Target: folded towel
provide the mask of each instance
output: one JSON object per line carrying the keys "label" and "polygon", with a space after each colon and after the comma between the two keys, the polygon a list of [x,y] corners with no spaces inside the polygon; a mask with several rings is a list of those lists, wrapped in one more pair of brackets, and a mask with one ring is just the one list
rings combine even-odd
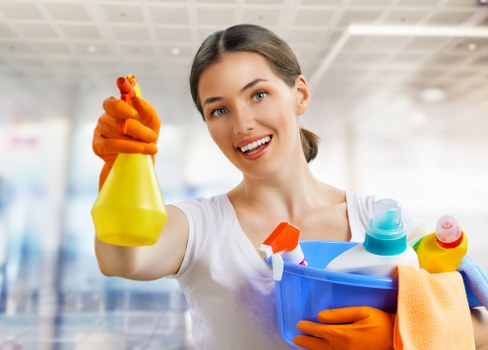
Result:
{"label": "folded towel", "polygon": [[465,286],[468,299],[468,303],[471,308],[479,306],[483,306],[488,310],[488,277],[485,273],[476,263],[472,261],[469,257],[465,256],[461,262],[460,267],[459,265],[458,270],[462,275]]}
{"label": "folded towel", "polygon": [[398,304],[394,335],[394,341],[395,349],[420,350],[449,350],[475,349],[473,328],[462,277],[459,272],[448,272],[432,274],[423,269],[419,269],[406,265],[398,265]]}

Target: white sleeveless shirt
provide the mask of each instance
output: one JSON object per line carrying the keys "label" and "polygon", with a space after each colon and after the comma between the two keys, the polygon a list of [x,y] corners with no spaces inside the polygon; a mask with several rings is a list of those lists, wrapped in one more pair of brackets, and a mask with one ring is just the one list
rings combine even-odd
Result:
{"label": "white sleeveless shirt", "polygon": [[[209,198],[200,198],[182,202],[174,206],[182,210],[188,219],[189,235],[186,251],[181,267],[175,276],[169,276],[176,278],[189,304],[192,321],[193,338],[197,349],[224,350],[294,349],[280,335],[278,330],[272,271],[261,257],[239,225],[233,206],[225,193]],[[362,196],[346,191],[347,209],[351,233],[351,241],[360,242],[364,240],[367,221],[372,213],[373,203],[378,198],[371,196]],[[408,235],[419,224],[415,219],[403,213]]]}

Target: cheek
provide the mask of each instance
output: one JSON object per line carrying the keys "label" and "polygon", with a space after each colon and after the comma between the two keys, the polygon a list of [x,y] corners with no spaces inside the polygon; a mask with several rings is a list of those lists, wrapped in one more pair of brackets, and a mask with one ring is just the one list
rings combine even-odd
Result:
{"label": "cheek", "polygon": [[221,151],[225,152],[228,147],[229,144],[230,146],[230,139],[228,133],[227,134],[224,127],[213,124],[211,125],[207,124],[207,128],[211,137],[214,142],[221,150]]}

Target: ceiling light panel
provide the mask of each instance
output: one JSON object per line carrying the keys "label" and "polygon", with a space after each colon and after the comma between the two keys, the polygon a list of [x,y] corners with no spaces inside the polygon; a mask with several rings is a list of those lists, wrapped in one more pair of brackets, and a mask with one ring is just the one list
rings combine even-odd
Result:
{"label": "ceiling light panel", "polygon": [[64,43],[60,42],[32,42],[30,45],[33,49],[36,52],[40,54],[47,55],[63,55],[70,54],[71,52],[69,48]]}
{"label": "ceiling light panel", "polygon": [[215,25],[217,24],[224,28],[233,24],[235,24],[234,21],[235,11],[234,7],[223,8],[221,7],[198,7],[196,11],[196,23],[199,25]]}
{"label": "ceiling light panel", "polygon": [[436,49],[439,49],[448,44],[452,39],[448,37],[415,37],[411,39],[406,48],[410,50],[426,51],[431,52]]}
{"label": "ceiling light panel", "polygon": [[21,33],[26,37],[30,39],[35,38],[41,38],[46,39],[51,38],[55,38],[59,37],[51,25],[42,23],[18,23],[16,26]]}
{"label": "ceiling light panel", "polygon": [[169,43],[182,43],[187,44],[191,39],[190,35],[190,31],[188,27],[175,28],[175,27],[170,28],[166,27],[155,27],[154,30],[157,39],[162,42]]}
{"label": "ceiling light panel", "polygon": [[244,8],[242,15],[242,23],[250,23],[262,25],[267,26],[274,25],[278,25],[283,15],[283,9],[278,7],[274,8]]}
{"label": "ceiling light panel", "polygon": [[338,23],[338,26],[345,27],[351,24],[370,23],[376,21],[382,14],[382,10],[374,10],[363,9],[359,10],[353,10],[345,11]]}
{"label": "ceiling light panel", "polygon": [[80,3],[70,3],[53,2],[49,3],[44,3],[43,6],[55,20],[62,21],[90,21],[91,19],[84,5]]}
{"label": "ceiling light panel", "polygon": [[412,11],[406,10],[401,11],[392,11],[383,19],[383,23],[388,24],[409,24],[407,25],[417,24],[425,20],[428,16],[428,12],[426,11],[410,10]]}
{"label": "ceiling light panel", "polygon": [[308,9],[307,9],[302,9],[304,10],[299,10],[296,16],[294,21],[294,25],[298,26],[317,27],[325,28],[330,24],[333,17],[334,17],[335,11],[333,10]]}
{"label": "ceiling light panel", "polygon": [[133,56],[139,56],[150,57],[148,56],[154,57],[154,48],[150,45],[135,43],[131,44],[122,44],[121,46],[122,52],[123,50],[124,55]]}
{"label": "ceiling light panel", "polygon": [[286,39],[291,45],[318,45],[320,41],[321,37],[320,37],[319,33],[324,32],[324,30],[312,30],[300,29],[296,28],[296,29],[290,31],[290,33]]}
{"label": "ceiling light panel", "polygon": [[13,20],[42,20],[43,16],[37,7],[30,2],[23,3],[21,2],[16,2],[10,1],[12,2],[0,1],[0,9],[8,19]]}
{"label": "ceiling light panel", "polygon": [[112,25],[111,29],[117,39],[121,41],[149,41],[149,37],[147,29],[145,26],[126,26]]}
{"label": "ceiling light panel", "polygon": [[194,54],[194,51],[192,47],[188,45],[179,45],[176,47],[173,45],[160,45],[159,48],[159,52],[163,58],[173,58],[176,56],[171,52],[175,48],[179,50],[177,57],[180,59],[185,59],[189,63],[191,59]]}
{"label": "ceiling light panel", "polygon": [[15,57],[19,55],[31,54],[32,53],[32,49],[24,43],[17,40],[11,40],[9,41],[0,41],[0,52],[2,52],[5,58],[6,57],[11,57],[11,56]]}
{"label": "ceiling light panel", "polygon": [[101,39],[100,33],[97,28],[92,25],[86,24],[73,25],[71,24],[64,25],[59,25],[58,28],[60,28],[64,34],[68,39],[94,40]]}
{"label": "ceiling light panel", "polygon": [[156,24],[163,24],[161,25],[170,24],[174,24],[181,25],[189,22],[188,10],[187,7],[167,6],[161,6],[150,5],[148,8],[148,12],[152,21]]}
{"label": "ceiling light panel", "polygon": [[465,11],[467,12],[459,11],[445,11],[443,12],[439,12],[434,15],[425,23],[431,25],[447,25],[451,26],[460,25],[467,21],[473,14],[471,10],[471,12]]}
{"label": "ceiling light panel", "polygon": [[134,24],[138,23],[143,24],[144,20],[144,17],[141,9],[141,5],[120,5],[122,4],[110,5],[106,4],[100,6],[106,18],[109,22],[128,23]]}
{"label": "ceiling light panel", "polygon": [[74,49],[76,54],[79,55],[88,55],[93,56],[108,55],[112,53],[110,47],[104,43],[91,43],[87,45],[86,43],[76,42],[78,43],[73,43],[72,46]]}

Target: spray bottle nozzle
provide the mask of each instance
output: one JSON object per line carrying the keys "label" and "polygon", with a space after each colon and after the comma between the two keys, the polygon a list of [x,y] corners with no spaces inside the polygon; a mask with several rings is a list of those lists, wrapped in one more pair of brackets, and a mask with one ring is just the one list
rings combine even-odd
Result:
{"label": "spray bottle nozzle", "polygon": [[283,259],[296,264],[307,265],[303,253],[299,244],[299,237],[300,231],[297,227],[285,222],[281,222],[261,245],[259,251],[264,258],[271,258],[273,267],[273,276],[275,280],[281,280],[284,268]]}

